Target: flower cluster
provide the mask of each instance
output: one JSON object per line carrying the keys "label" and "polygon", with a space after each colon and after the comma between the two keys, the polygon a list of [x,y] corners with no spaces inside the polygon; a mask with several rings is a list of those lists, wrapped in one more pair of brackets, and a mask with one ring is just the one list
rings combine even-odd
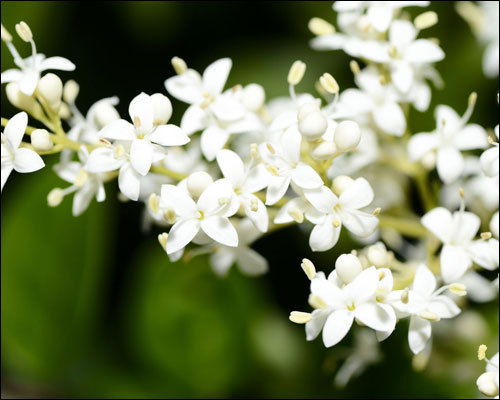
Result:
{"label": "flower cluster", "polygon": [[[9,120],[2,118],[2,190],[12,170],[25,174],[45,167],[41,155],[60,154],[53,171],[70,186],[52,189],[47,196],[48,206],[58,206],[66,195],[73,193],[73,216],[81,215],[95,197],[97,203],[106,200],[105,185],[116,180],[121,198],[145,204],[144,227],[161,227],[158,241],[172,262],[207,253],[215,274],[224,276],[235,262],[244,274],[259,275],[270,269],[267,260],[250,246],[263,235],[295,223],[307,229],[309,245],[313,252],[329,251],[347,233],[363,248],[338,257],[328,277],[305,258],[301,265],[310,281],[310,313],[292,311],[289,319],[305,326],[307,340],[313,340],[321,333],[325,347],[335,346],[346,336],[355,322],[376,332],[359,335],[361,342],[370,342],[370,348],[389,337],[399,321],[409,319],[408,343],[413,354],[429,358],[433,325],[442,319],[452,319],[461,312],[456,300],[464,295],[477,302],[490,301],[498,296],[498,280],[483,272],[499,270],[498,127],[490,131],[471,121],[478,96],[472,92],[462,117],[448,105],[437,105],[429,132],[410,132],[409,110],[426,111],[431,104],[431,83],[440,88],[443,82],[434,65],[446,56],[435,39],[421,38],[420,33],[438,23],[437,13],[425,10],[412,20],[405,7],[425,8],[429,1],[337,1],[332,7],[337,13],[339,30],[322,18],[313,18],[308,25],[315,36],[310,45],[317,50],[341,50],[360,60],[349,63],[357,87],[343,90],[328,71],[317,80],[316,94],[296,92],[307,68],[303,61],[294,62],[287,77],[289,96],[268,100],[261,84],[226,86],[233,62],[228,57],[214,61],[201,74],[177,57],[171,58],[175,74],[163,82],[168,95],[189,105],[178,126],[169,123],[173,111],[171,101],[164,93],[140,93],[129,103],[127,118],[119,115],[116,96],[99,100],[84,114],[75,106],[80,87],[73,79],[64,83],[53,72],[40,76],[46,69],[70,71],[76,67],[67,59],[37,54],[30,27],[23,21],[15,26],[20,38],[31,45],[32,55],[22,60],[9,33],[2,25],[2,37],[18,68],[1,73],[8,100],[21,111]],[[488,362],[488,369],[477,382],[482,392],[498,394],[498,354]],[[344,386],[354,373],[353,368],[381,359],[375,349],[368,358],[350,358],[337,382]],[[495,39],[490,31],[481,35],[489,44],[484,68],[491,76],[491,52],[498,54],[498,28]],[[45,127],[28,127],[28,115]],[[490,376],[492,365],[496,367],[496,381]]]}

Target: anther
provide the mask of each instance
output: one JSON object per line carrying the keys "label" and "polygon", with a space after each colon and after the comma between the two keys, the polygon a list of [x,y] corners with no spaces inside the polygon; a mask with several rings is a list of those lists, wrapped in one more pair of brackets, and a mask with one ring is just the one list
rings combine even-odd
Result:
{"label": "anther", "polygon": [[419,316],[424,319],[434,322],[440,321],[440,318],[436,313],[428,311],[423,311],[419,313]]}
{"label": "anther", "polygon": [[162,233],[158,235],[158,240],[163,249],[166,251],[166,246],[167,244],[168,234],[165,232]]}
{"label": "anther", "polygon": [[289,71],[289,73],[287,79],[289,84],[293,86],[297,85],[302,79],[304,75],[306,68],[306,64],[300,60],[296,60],[292,65]]}
{"label": "anther", "polygon": [[171,63],[176,73],[179,75],[183,74],[187,69],[187,66],[185,62],[182,58],[176,57],[174,57],[171,59]]}
{"label": "anther", "polygon": [[294,220],[294,221],[298,223],[302,223],[304,220],[304,215],[297,207],[293,207],[293,206],[289,208],[288,213]]}
{"label": "anther", "polygon": [[159,196],[155,193],[151,193],[151,194],[148,199],[148,205],[151,210],[153,213],[157,213],[159,210]]}
{"label": "anther", "polygon": [[314,265],[309,259],[305,258],[304,258],[301,263],[301,267],[308,278],[308,279],[313,280],[316,275],[316,270]]}
{"label": "anther", "polygon": [[320,77],[319,81],[321,85],[328,93],[335,94],[339,92],[339,86],[337,82],[334,77],[330,74],[326,72]]}
{"label": "anther", "polygon": [[335,29],[333,25],[323,19],[317,17],[314,17],[309,21],[308,26],[309,29],[314,35],[319,36],[324,35],[331,34],[335,33]]}
{"label": "anther", "polygon": [[16,24],[15,28],[17,33],[23,41],[28,42],[30,42],[33,38],[33,36],[31,30],[27,24],[23,21],[19,22],[21,23]]}
{"label": "anther", "polygon": [[438,21],[438,15],[433,11],[428,11],[419,15],[415,18],[414,23],[415,27],[420,30],[426,29],[435,25]]}
{"label": "anther", "polygon": [[312,315],[309,313],[297,311],[293,311],[290,313],[289,320],[293,322],[299,324],[304,324],[312,320]]}

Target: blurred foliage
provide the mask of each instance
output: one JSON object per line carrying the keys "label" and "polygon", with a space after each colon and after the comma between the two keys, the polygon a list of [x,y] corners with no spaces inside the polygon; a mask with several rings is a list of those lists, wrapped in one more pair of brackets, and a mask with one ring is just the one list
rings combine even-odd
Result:
{"label": "blurred foliage", "polygon": [[[467,323],[452,339],[436,330],[433,353],[425,373],[413,373],[407,342],[407,324],[402,323],[381,348],[385,358],[339,392],[332,384],[333,378],[352,339],[351,335],[334,349],[325,349],[320,340],[306,343],[303,327],[288,323],[288,312],[294,309],[307,309],[308,282],[298,266],[302,257],[309,257],[326,271],[331,270],[337,255],[355,246],[346,234],[336,248],[324,254],[311,254],[304,232],[293,227],[260,240],[255,246],[271,263],[269,275],[255,279],[244,277],[235,269],[225,280],[215,277],[204,257],[186,264],[169,262],[154,236],[140,233],[141,206],[116,200],[116,187],[108,185],[106,203],[91,206],[83,216],[73,219],[69,197],[56,209],[47,208],[45,198],[50,189],[63,183],[48,170],[33,174],[12,174],[2,196],[2,243],[1,324],[2,396],[39,397],[340,397],[478,397],[475,380],[485,366],[474,358],[478,343],[485,342],[496,352],[498,344],[498,308],[493,304],[469,306],[484,315],[489,324],[475,336],[467,338]],[[298,91],[312,91],[314,81],[326,70],[334,75],[343,89],[353,85],[348,56],[341,52],[316,52],[309,48],[308,20],[315,15],[335,21],[330,2],[25,2],[1,1],[2,22],[12,33],[16,22],[24,19],[32,27],[39,52],[67,57],[78,65],[75,73],[60,73],[63,79],[75,78],[81,85],[78,105],[83,112],[98,98],[120,95],[119,111],[126,113],[128,103],[139,91],[164,92],[163,81],[174,73],[168,60],[176,54],[198,71],[219,57],[230,56],[234,63],[228,84],[259,82],[265,87],[269,98],[286,94],[286,73],[295,58],[307,62],[307,73]],[[434,129],[433,107],[443,102],[463,112],[470,91],[478,91],[478,103],[472,120],[492,128],[497,122],[496,92],[498,82],[483,77],[480,62],[483,51],[467,26],[454,11],[452,2],[434,2],[441,23],[422,34],[439,38],[447,58],[436,66],[447,84],[443,90],[434,90],[432,106],[426,113],[411,112],[411,126],[414,131]],[[2,43],[2,71],[13,66],[10,56]],[[174,101],[174,119],[178,121],[186,106]],[[2,100],[2,116],[11,117],[16,111]],[[30,51],[27,45],[17,42],[23,55]],[[58,157],[47,158],[49,169]]]}

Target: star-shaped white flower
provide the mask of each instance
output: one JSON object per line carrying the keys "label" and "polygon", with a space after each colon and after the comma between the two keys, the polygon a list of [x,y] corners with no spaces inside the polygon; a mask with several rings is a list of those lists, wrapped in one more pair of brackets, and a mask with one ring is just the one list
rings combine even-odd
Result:
{"label": "star-shaped white flower", "polygon": [[235,197],[231,183],[225,179],[221,179],[214,182],[204,190],[196,203],[185,190],[170,184],[162,185],[160,203],[160,207],[171,210],[175,221],[169,233],[166,248],[167,254],[171,254],[184,248],[197,234],[201,230],[213,240],[227,246],[234,247],[238,246],[238,235],[236,230],[229,220],[229,217],[235,214],[239,207],[239,203]]}
{"label": "star-shaped white flower", "polygon": [[430,211],[423,216],[421,220],[422,224],[440,240],[444,244],[440,255],[441,273],[445,282],[448,283],[456,281],[465,274],[466,270],[471,267],[473,259],[473,254],[470,249],[473,244],[473,240],[479,229],[481,221],[479,217],[471,212],[459,211],[452,213],[441,206]]}
{"label": "star-shaped white flower", "polygon": [[267,186],[270,175],[262,164],[253,165],[253,157],[250,165],[246,167],[240,157],[234,152],[230,150],[225,149],[218,151],[217,158],[217,162],[224,177],[229,180],[238,199],[248,217],[260,231],[266,232],[268,227],[268,216],[266,207],[262,201],[254,194]]}
{"label": "star-shaped white flower", "polygon": [[372,214],[359,210],[370,204],[373,199],[373,191],[369,183],[363,178],[358,178],[338,196],[325,186],[312,190],[304,190],[304,197],[312,204],[317,211],[313,212],[309,211],[305,214],[307,219],[315,225],[312,231],[309,239],[309,243],[313,251],[326,251],[333,247],[337,242],[343,225],[351,232],[356,235],[362,237],[366,237],[374,232],[378,224],[378,219]]}
{"label": "star-shaped white flower", "polygon": [[427,153],[435,151],[437,152],[436,162],[438,175],[443,182],[447,184],[454,182],[463,173],[465,164],[464,159],[460,151],[485,148],[488,144],[486,131],[480,126],[476,124],[467,124],[473,110],[475,100],[469,102],[469,106],[462,118],[451,108],[445,105],[436,106],[435,117],[437,124],[435,131],[428,133],[419,133],[412,136],[408,144],[408,150],[409,156],[412,161],[416,161],[422,159]]}
{"label": "star-shaped white flower", "polygon": [[20,112],[10,119],[6,126],[2,135],[1,150],[1,190],[2,190],[12,170],[22,173],[27,173],[36,171],[44,167],[45,165],[41,157],[33,150],[26,148],[19,148],[27,126],[28,118],[26,112]]}
{"label": "star-shaped white flower", "polygon": [[153,162],[161,160],[165,155],[161,146],[178,146],[186,144],[190,141],[189,137],[178,127],[171,124],[165,125],[157,123],[155,116],[155,107],[151,96],[141,93],[132,100],[129,107],[129,113],[133,124],[125,120],[121,119],[113,121],[105,126],[98,134],[105,138],[127,142],[130,142],[130,161],[133,167],[140,175],[145,176],[149,171]]}

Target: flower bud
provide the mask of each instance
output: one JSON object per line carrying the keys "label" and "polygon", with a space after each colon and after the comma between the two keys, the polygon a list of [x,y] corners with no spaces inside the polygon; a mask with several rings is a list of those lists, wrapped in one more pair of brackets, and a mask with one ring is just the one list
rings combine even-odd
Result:
{"label": "flower bud", "polygon": [[95,123],[101,128],[113,121],[120,119],[119,114],[113,105],[105,101],[101,101],[95,107],[94,111],[94,115]]}
{"label": "flower bud", "polygon": [[357,257],[351,254],[343,254],[336,259],[335,268],[337,272],[337,276],[346,284],[350,283],[362,270],[362,266],[361,263]]}
{"label": "flower bud", "polygon": [[63,98],[65,102],[70,103],[70,104],[75,102],[76,97],[78,96],[79,90],[79,86],[77,82],[73,80],[69,80],[64,84],[63,93]]}
{"label": "flower bud", "polygon": [[312,157],[317,160],[326,160],[334,156],[337,151],[337,149],[335,143],[330,141],[321,141],[321,143],[317,144],[313,149],[311,153]]}
{"label": "flower bud", "polygon": [[384,245],[380,243],[372,245],[368,249],[368,259],[371,265],[375,265],[377,267],[383,267],[387,266],[388,262],[388,253]]}
{"label": "flower bud", "polygon": [[335,194],[339,195],[351,185],[354,181],[353,179],[348,176],[343,175],[336,177],[333,181],[332,186],[332,190]]}
{"label": "flower bud", "polygon": [[209,185],[213,183],[212,177],[207,173],[203,171],[199,171],[197,172],[191,173],[187,179],[187,188],[190,194],[194,197],[198,198]]}
{"label": "flower bud", "polygon": [[58,114],[61,119],[69,119],[71,116],[71,111],[67,104],[63,102],[62,102],[59,108]]}
{"label": "flower bud", "polygon": [[499,389],[496,383],[496,375],[498,372],[493,371],[489,371],[480,375],[476,382],[478,388],[485,396],[492,397],[498,396],[499,392]]}
{"label": "flower bud", "polygon": [[48,131],[44,129],[36,129],[32,132],[31,137],[31,143],[35,149],[35,150],[44,151],[50,150],[53,146],[53,143],[50,137],[50,135]]}
{"label": "flower bud", "polygon": [[341,121],[337,126],[334,133],[334,140],[338,150],[342,152],[353,150],[357,147],[360,141],[361,137],[361,132],[359,127],[357,123],[352,121]]}
{"label": "flower bud", "polygon": [[320,138],[325,132],[328,126],[328,122],[319,109],[319,106],[315,103],[306,103],[299,109],[298,118],[299,122],[298,127],[300,132],[303,137],[309,140],[314,140]]}
{"label": "flower bud", "polygon": [[40,104],[36,102],[32,96],[28,96],[21,92],[16,82],[12,82],[7,84],[6,89],[6,93],[7,97],[11,104],[20,109],[27,112],[37,119],[39,119],[43,114]]}
{"label": "flower bud", "polygon": [[160,93],[156,93],[150,96],[153,104],[154,117],[154,124],[159,125],[166,124],[169,120],[172,114],[172,105],[169,99],[164,95]]}
{"label": "flower bud", "polygon": [[265,99],[265,92],[262,86],[255,83],[247,85],[243,90],[242,97],[242,102],[245,106],[247,108],[251,111],[256,111],[260,109],[264,105]]}
{"label": "flower bud", "polygon": [[58,109],[61,103],[61,99],[63,91],[63,85],[61,79],[56,75],[52,73],[48,73],[42,77],[38,83],[37,89],[40,95],[48,102],[49,106],[53,109]]}

